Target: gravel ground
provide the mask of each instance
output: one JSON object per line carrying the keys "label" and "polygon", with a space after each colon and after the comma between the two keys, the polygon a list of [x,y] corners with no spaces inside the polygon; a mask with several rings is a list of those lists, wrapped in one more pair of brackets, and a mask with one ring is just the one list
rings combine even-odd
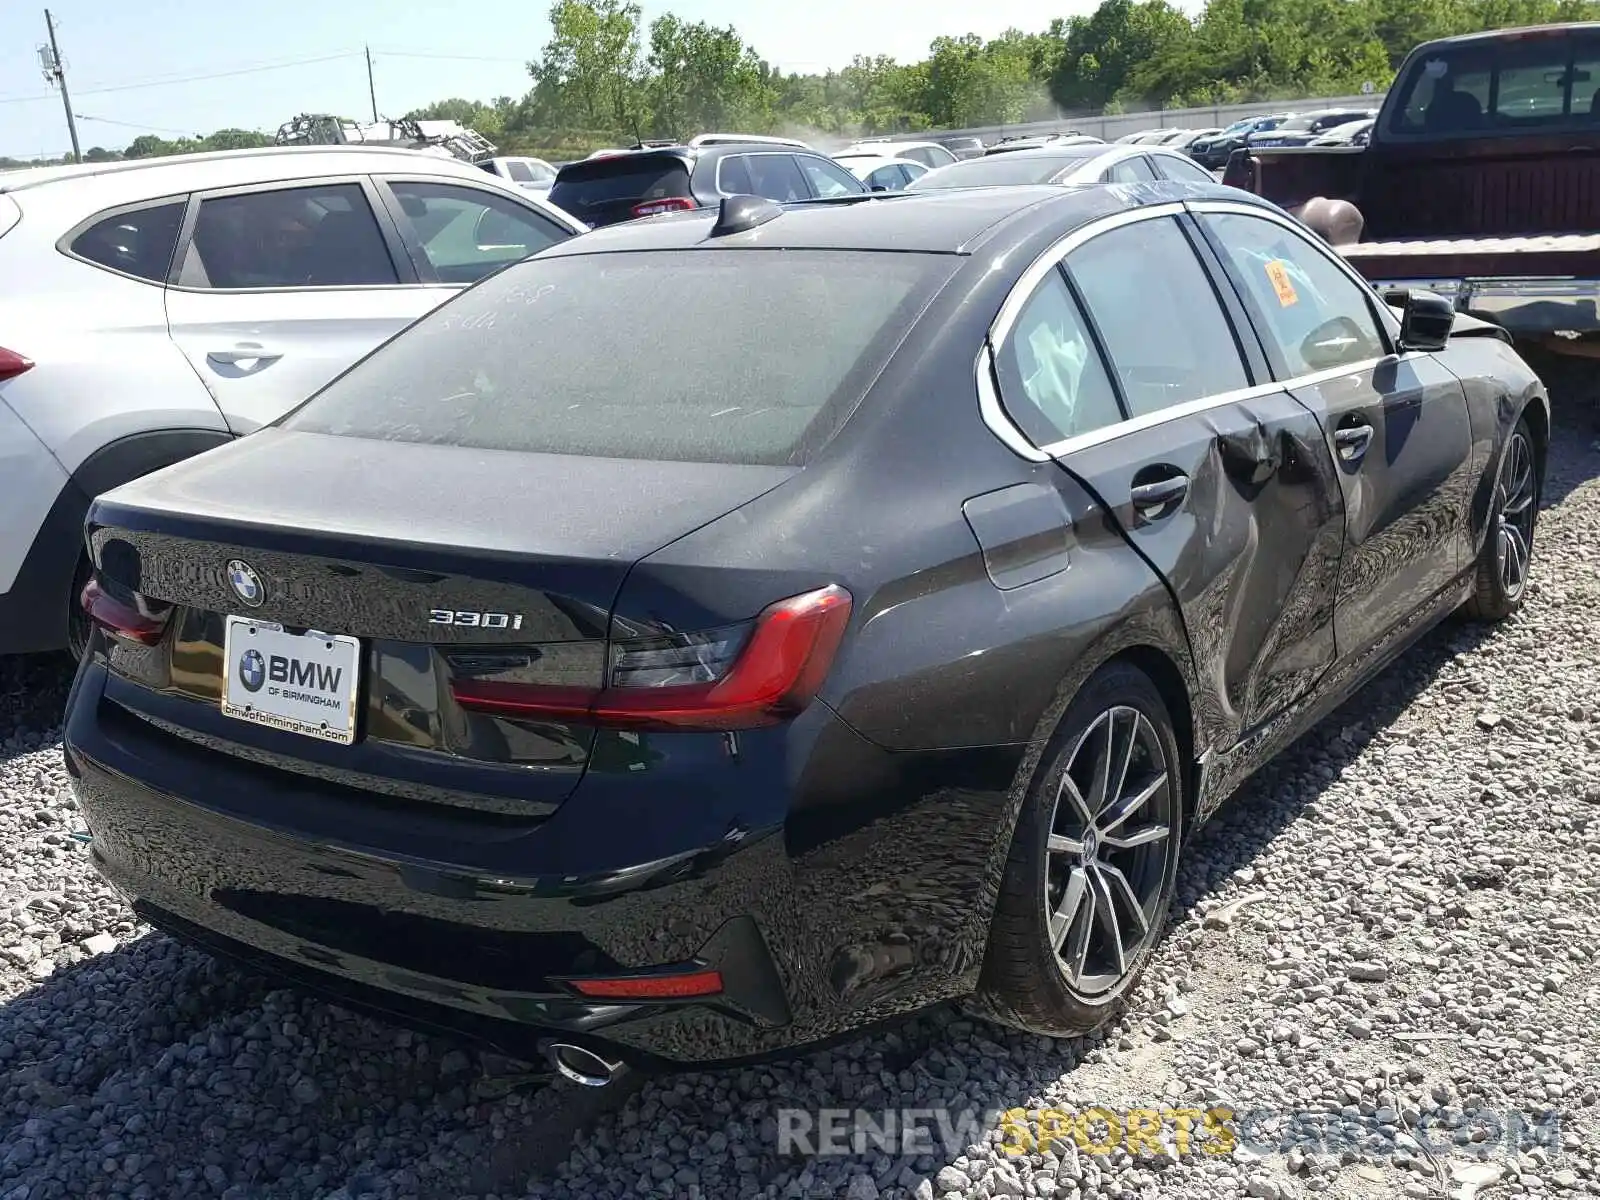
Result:
{"label": "gravel ground", "polygon": [[[0,1200],[95,1196],[276,1197],[779,1197],[1293,1197],[1600,1196],[1600,973],[1592,932],[1600,918],[1600,677],[1600,446],[1586,417],[1558,428],[1531,601],[1521,616],[1494,631],[1448,624],[1249,785],[1188,852],[1174,922],[1126,1016],[1102,1038],[1068,1043],[1017,1036],[945,1011],[780,1067],[691,1075],[595,1093],[516,1085],[506,1068],[443,1040],[404,1033],[222,968],[138,925],[86,864],[54,728],[68,679],[49,661],[0,660],[0,981]],[[806,1154],[804,1117],[837,1110],[837,1154]],[[850,1146],[858,1109],[883,1132]],[[924,1141],[904,1137],[905,1110],[919,1110]],[[1096,1105],[1112,1122],[1058,1123]],[[1198,1113],[1237,1117],[1226,1137]]]}

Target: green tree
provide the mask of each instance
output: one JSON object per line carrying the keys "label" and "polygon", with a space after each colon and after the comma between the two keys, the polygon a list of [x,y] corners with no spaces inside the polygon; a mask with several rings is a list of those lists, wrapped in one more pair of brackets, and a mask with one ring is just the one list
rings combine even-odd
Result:
{"label": "green tree", "polygon": [[704,22],[687,23],[669,13],[650,24],[648,66],[651,76],[648,86],[652,130],[662,136],[687,136],[695,132],[730,128],[748,124],[764,125],[769,121],[773,99],[770,71],[733,28],[715,28]]}
{"label": "green tree", "polygon": [[539,61],[527,65],[534,82],[535,112],[548,123],[560,127],[577,126],[593,130],[631,131],[642,116],[642,94],[645,81],[640,38],[641,10],[637,4],[616,0],[561,0],[551,9],[552,40],[545,46]]}

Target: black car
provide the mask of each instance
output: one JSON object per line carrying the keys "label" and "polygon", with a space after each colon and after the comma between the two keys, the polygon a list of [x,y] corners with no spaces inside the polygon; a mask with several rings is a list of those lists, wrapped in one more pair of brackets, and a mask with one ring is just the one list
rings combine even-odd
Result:
{"label": "black car", "polygon": [[1274,130],[1296,114],[1286,113],[1253,118],[1238,122],[1212,137],[1191,144],[1188,151],[1201,165],[1214,170],[1225,167],[1233,151],[1245,145],[1252,134]]}
{"label": "black car", "polygon": [[758,195],[780,202],[865,194],[868,189],[847,169],[818,153],[770,143],[700,145],[649,146],[565,165],[559,170],[547,198],[582,221],[597,227],[664,213],[717,205],[723,197],[732,194]]}
{"label": "black car", "polygon": [[507,268],[428,314],[271,427],[97,498],[86,527],[96,572],[83,597],[97,629],[69,699],[64,752],[98,867],[152,924],[358,1006],[460,1031],[603,1083],[615,1065],[724,1062],[780,1052],[949,999],[1030,1031],[1065,1036],[1100,1024],[1137,977],[1162,926],[1183,842],[1243,780],[1450,611],[1503,618],[1524,599],[1549,423],[1545,391],[1498,330],[1421,291],[1382,299],[1317,238],[1277,208],[1216,184],[1155,183],[890,194],[782,207],[755,198],[595,231]]}
{"label": "black car", "polygon": [[1246,136],[1245,145],[1251,148],[1264,148],[1306,145],[1322,134],[1339,126],[1376,117],[1376,109],[1325,110],[1294,116],[1274,127],[1257,130]]}

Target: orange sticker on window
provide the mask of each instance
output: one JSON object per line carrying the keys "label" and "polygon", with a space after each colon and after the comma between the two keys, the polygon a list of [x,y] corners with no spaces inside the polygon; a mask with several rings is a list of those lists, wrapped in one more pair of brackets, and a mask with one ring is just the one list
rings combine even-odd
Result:
{"label": "orange sticker on window", "polygon": [[1274,260],[1266,263],[1265,270],[1282,307],[1291,307],[1299,301],[1285,264],[1280,260]]}

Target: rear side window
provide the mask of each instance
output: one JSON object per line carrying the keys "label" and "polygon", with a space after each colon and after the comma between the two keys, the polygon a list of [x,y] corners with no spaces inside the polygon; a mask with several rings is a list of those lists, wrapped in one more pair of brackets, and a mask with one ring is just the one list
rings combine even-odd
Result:
{"label": "rear side window", "polygon": [[650,201],[689,195],[689,172],[684,160],[675,157],[654,156],[637,159],[624,154],[588,162],[564,171],[558,176],[549,193],[550,202],[589,223],[630,218],[635,205]]}
{"label": "rear side window", "polygon": [[98,221],[73,239],[68,249],[73,255],[99,265],[152,282],[164,282],[168,275],[186,208],[186,201],[175,201],[122,212]]}
{"label": "rear side window", "polygon": [[1600,95],[1600,44],[1590,38],[1553,36],[1489,41],[1440,50],[1417,59],[1399,85],[1399,101],[1392,127],[1399,133],[1434,135],[1516,131],[1600,120],[1600,107],[1594,103]]}
{"label": "rear side window", "polygon": [[534,175],[527,164],[514,160],[509,160],[506,165],[508,174],[511,179],[518,182],[530,182],[534,181]]}
{"label": "rear side window", "polygon": [[854,408],[917,316],[958,264],[951,256],[843,251],[697,250],[538,257],[507,269],[430,313],[283,419],[288,429],[351,437],[590,456],[778,465],[803,462],[829,439]]}
{"label": "rear side window", "polygon": [[400,281],[376,219],[360,184],[343,183],[269,190],[203,199],[180,280],[182,286],[218,289],[251,289],[393,285]]}
{"label": "rear side window", "polygon": [[997,358],[1000,393],[1008,415],[1036,445],[1043,446],[1119,422],[1123,415],[1098,351],[1059,270],[1052,270],[1035,290],[1020,313]]}

